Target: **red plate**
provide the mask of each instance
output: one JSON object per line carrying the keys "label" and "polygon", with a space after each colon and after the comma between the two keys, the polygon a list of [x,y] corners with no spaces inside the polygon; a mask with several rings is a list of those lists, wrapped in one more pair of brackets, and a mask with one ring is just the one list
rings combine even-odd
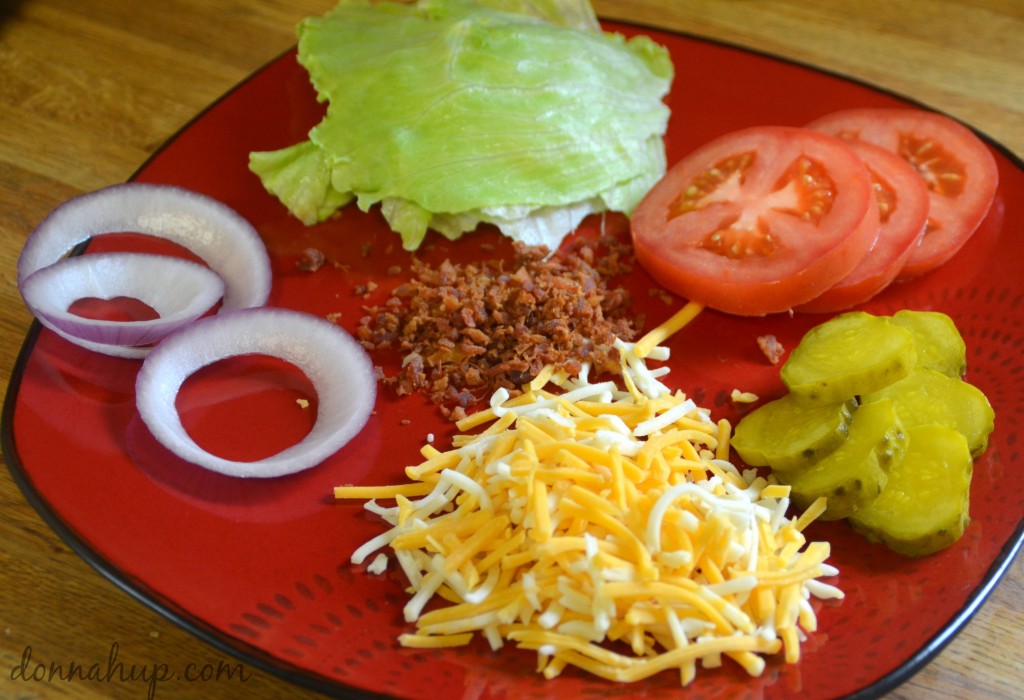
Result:
{"label": "red plate", "polygon": [[[666,673],[638,687],[624,688],[571,671],[551,682],[536,675],[533,654],[508,650],[494,655],[482,645],[436,652],[400,649],[402,582],[393,576],[371,577],[347,563],[352,550],[383,527],[357,507],[331,503],[334,484],[397,481],[429,432],[443,445],[449,427],[422,398],[391,399],[385,391],[365,432],[328,462],[304,473],[271,481],[235,481],[177,462],[155,444],[138,420],[132,399],[137,363],[89,354],[33,326],[12,379],[3,421],[4,454],[23,492],[55,530],[92,565],[138,598],[216,646],[295,682],[338,695],[420,696],[427,687],[435,697],[595,697],[615,693],[644,693],[648,697],[802,697],[871,696],[890,690],[918,670],[961,628],[997,582],[1021,544],[1024,491],[1016,427],[1024,418],[1024,372],[1021,364],[1024,237],[1010,234],[1024,227],[1024,165],[996,147],[1001,175],[998,199],[981,229],[951,264],[917,281],[890,288],[863,308],[882,314],[905,308],[942,310],[955,320],[968,342],[969,378],[994,404],[998,423],[988,451],[976,464],[972,497],[973,522],[960,542],[940,554],[915,562],[870,545],[841,523],[815,524],[811,536],[830,539],[846,600],[819,608],[820,631],[809,638],[798,666],[772,661],[763,677],[751,679],[735,666],[700,672],[691,689],[680,690],[677,674]],[[296,143],[322,115],[305,73],[289,53],[266,67],[195,120],[137,173],[138,180],[180,184],[219,198],[249,218],[263,234],[274,262],[275,282],[271,304],[323,314],[341,312],[340,323],[352,331],[365,303],[380,300],[399,278],[388,274],[391,265],[408,266],[408,258],[377,216],[348,208],[340,219],[307,230],[288,216],[247,170],[247,153]],[[648,32],[669,48],[679,68],[667,145],[670,163],[714,136],[756,123],[799,125],[839,108],[907,104],[902,99],[844,79],[772,58],[678,35]],[[733,418],[727,395],[735,387],[767,397],[781,391],[777,373],[756,348],[756,336],[771,332],[789,349],[821,316],[738,318],[707,311],[671,342],[676,369],[668,380],[715,411],[716,416]],[[210,441],[232,436],[247,450],[275,427],[300,435],[307,418],[289,398],[280,399],[275,367],[255,362],[219,379],[207,373],[190,385],[187,406],[198,417],[224,402]],[[646,293],[652,281],[639,271],[627,280],[650,324],[667,318],[676,308]],[[496,237],[479,233],[452,246],[435,238],[436,253],[469,260]],[[313,274],[296,266],[306,247],[320,248],[331,262]],[[272,414],[249,423],[246,408],[257,402]],[[369,300],[354,292],[368,281],[380,286]],[[301,394],[302,383],[291,376],[285,384]],[[613,25],[628,35],[638,29]]]}

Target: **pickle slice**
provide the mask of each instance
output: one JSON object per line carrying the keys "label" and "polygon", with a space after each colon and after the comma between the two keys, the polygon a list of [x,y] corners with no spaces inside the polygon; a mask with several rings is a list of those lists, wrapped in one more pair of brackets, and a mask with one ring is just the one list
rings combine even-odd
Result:
{"label": "pickle slice", "polygon": [[900,553],[914,557],[930,554],[951,545],[961,537],[969,522],[969,495],[973,464],[965,437],[954,429],[937,425],[921,425],[907,429],[909,444],[903,460],[890,471],[886,486],[877,498],[850,518],[851,525],[869,540],[882,543]]}
{"label": "pickle slice", "polygon": [[910,375],[896,383],[862,398],[865,404],[884,399],[894,401],[901,420],[905,427],[933,424],[945,426],[959,431],[966,438],[971,456],[978,456],[987,449],[989,436],[994,428],[994,411],[986,396],[976,387],[962,380],[953,378],[931,369],[915,369]]}
{"label": "pickle slice", "polygon": [[854,399],[835,404],[815,405],[802,402],[791,394],[762,405],[740,420],[735,429],[731,445],[748,466],[768,466],[777,471],[792,471],[806,468],[833,451],[848,437],[850,424],[856,405]]}
{"label": "pickle slice", "polygon": [[914,336],[909,330],[893,323],[886,317],[880,317],[858,311],[840,315],[810,330],[791,354],[781,370],[781,378],[790,391],[805,401],[817,403],[836,403],[858,395],[877,391],[907,376],[916,363]]}
{"label": "pickle slice", "polygon": [[827,498],[827,509],[821,518],[830,520],[848,517],[873,501],[886,486],[888,470],[903,458],[907,443],[907,439],[892,401],[879,400],[871,404],[858,407],[850,424],[849,436],[837,449],[806,470],[794,474],[778,473],[779,480],[790,484],[792,501],[802,510],[819,497]]}
{"label": "pickle slice", "polygon": [[966,344],[952,319],[944,313],[928,311],[902,310],[895,313],[892,317],[894,323],[909,330],[914,335],[917,355],[917,367],[932,369],[954,378],[962,378],[966,371]]}

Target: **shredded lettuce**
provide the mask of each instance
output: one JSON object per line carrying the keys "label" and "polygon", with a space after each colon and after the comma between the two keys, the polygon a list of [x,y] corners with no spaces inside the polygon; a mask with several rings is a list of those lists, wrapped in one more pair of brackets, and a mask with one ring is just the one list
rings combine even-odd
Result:
{"label": "shredded lettuce", "polygon": [[343,0],[323,17],[306,19],[298,27],[298,56],[328,112],[305,141],[276,151],[250,153],[250,168],[293,215],[308,225],[327,219],[352,200],[365,212],[376,204],[407,250],[417,249],[429,228],[453,239],[483,223],[492,223],[514,239],[555,249],[587,214],[609,210],[629,213],[665,171],[664,135],[670,113],[663,101],[674,75],[669,52],[646,36],[627,38],[600,30],[588,0],[422,0],[413,4]]}

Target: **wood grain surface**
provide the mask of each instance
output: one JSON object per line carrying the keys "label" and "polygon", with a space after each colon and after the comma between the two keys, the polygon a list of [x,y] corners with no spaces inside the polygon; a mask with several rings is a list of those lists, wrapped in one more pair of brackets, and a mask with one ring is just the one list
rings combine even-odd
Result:
{"label": "wood grain surface", "polygon": [[[292,45],[296,21],[328,10],[332,0],[0,0],[0,347],[0,379],[5,390],[30,319],[16,288],[15,262],[28,231],[57,204],[74,195],[125,180],[167,139],[221,94]],[[600,16],[683,31],[765,51],[851,76],[902,93],[971,123],[1019,155],[1024,154],[1024,1],[857,0],[790,1],[746,0],[609,0],[595,3]],[[0,698],[134,698],[148,695],[146,682],[67,681],[27,682],[11,676],[29,648],[33,662],[106,662],[114,644],[124,665],[166,664],[173,669],[237,664],[237,660],[196,639],[107,581],[76,555],[43,522],[4,469],[0,471]],[[1016,698],[1024,696],[1024,561],[1019,558],[978,614],[934,661],[890,696],[896,698]],[[166,681],[155,688],[157,698],[296,698],[307,693],[257,669],[245,667],[245,676],[213,681]]]}

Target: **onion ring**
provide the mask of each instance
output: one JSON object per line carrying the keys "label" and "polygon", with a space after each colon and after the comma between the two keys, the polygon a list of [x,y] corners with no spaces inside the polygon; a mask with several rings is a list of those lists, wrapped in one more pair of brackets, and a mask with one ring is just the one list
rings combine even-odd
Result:
{"label": "onion ring", "polygon": [[[49,266],[60,263],[77,246],[95,236],[107,233],[129,232],[155,236],[183,246],[200,258],[225,281],[221,311],[260,306],[268,301],[272,280],[270,259],[262,240],[254,227],[233,209],[211,197],[173,185],[131,182],[107,187],[70,199],[53,210],[29,236],[18,260],[18,281],[20,289],[31,275]],[[59,330],[61,336],[84,347],[108,354],[130,357],[142,357],[149,351],[143,347],[122,347],[112,343],[77,337],[66,330]]]}
{"label": "onion ring", "polygon": [[[225,286],[221,277],[205,266],[188,260],[168,256],[126,252],[83,255],[41,269],[27,276],[20,287],[25,303],[42,324],[58,333],[91,342],[119,346],[143,346],[153,344],[183,326],[196,320],[212,308],[223,295]],[[116,321],[84,318],[67,310],[75,301],[89,297],[107,300],[122,296],[136,299],[148,305],[160,316],[156,319],[137,321]]]}
{"label": "onion ring", "polygon": [[[317,465],[335,453],[362,429],[371,414],[376,396],[376,378],[371,360],[360,344],[338,325],[304,312],[278,308],[253,308],[224,313],[203,318],[167,337],[145,359],[136,381],[136,402],[141,419],[161,444],[182,459],[215,472],[231,476],[268,478],[291,474]],[[243,354],[262,354],[279,358],[294,365],[306,374],[317,392],[318,412],[315,424],[303,440],[270,457],[248,462],[225,459],[208,452],[195,442],[183,426],[175,401],[182,384],[194,372],[219,360]]]}

